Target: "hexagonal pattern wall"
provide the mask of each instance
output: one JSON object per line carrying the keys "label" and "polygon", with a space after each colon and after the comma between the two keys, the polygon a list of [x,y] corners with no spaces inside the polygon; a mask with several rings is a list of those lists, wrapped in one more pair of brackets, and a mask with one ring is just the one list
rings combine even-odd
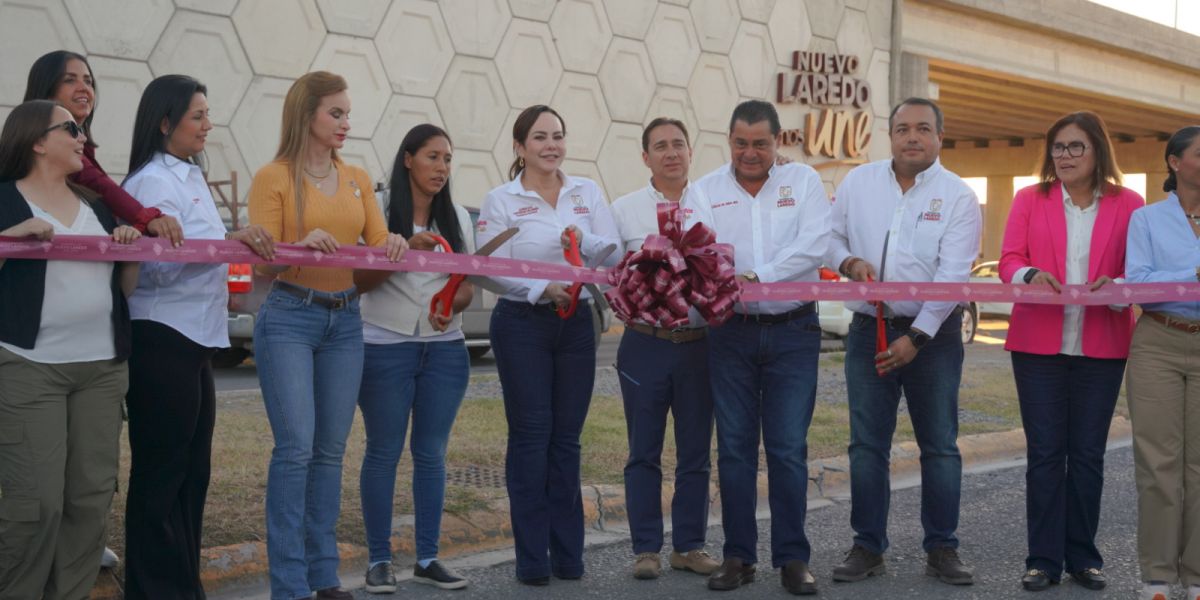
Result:
{"label": "hexagonal pattern wall", "polygon": [[[255,171],[273,157],[278,143],[282,99],[295,77],[314,69],[330,69],[348,78],[353,105],[351,137],[342,155],[384,181],[402,138],[413,125],[428,121],[445,127],[453,139],[456,158],[452,179],[457,200],[476,206],[488,190],[504,181],[512,155],[511,127],[519,111],[531,104],[550,103],[562,113],[569,129],[567,173],[596,179],[610,199],[645,184],[648,173],[640,159],[640,128],[658,115],[678,118],[688,126],[695,152],[692,174],[697,177],[729,160],[725,131],[732,106],[744,98],[773,99],[776,73],[788,71],[793,50],[852,53],[860,58],[859,76],[871,83],[875,120],[870,156],[887,155],[886,122],[891,13],[891,0],[327,0],[0,0],[0,118],[21,101],[29,65],[43,53],[60,48],[89,53],[100,90],[95,130],[102,164],[119,177],[126,168],[130,127],[141,91],[153,75],[187,73],[207,84],[215,127],[208,142],[210,177],[221,180],[237,170],[243,197]],[[779,105],[785,128],[801,127],[807,107]],[[830,182],[846,169],[826,169]],[[785,150],[803,161],[798,148]]]}

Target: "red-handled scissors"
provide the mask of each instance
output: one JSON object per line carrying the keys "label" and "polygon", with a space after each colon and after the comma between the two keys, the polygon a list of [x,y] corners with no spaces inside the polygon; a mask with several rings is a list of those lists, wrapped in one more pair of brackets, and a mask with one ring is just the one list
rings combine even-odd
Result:
{"label": "red-handled scissors", "polygon": [[[884,303],[880,301],[871,302],[876,306],[876,354],[880,354],[888,351],[888,345],[886,331],[886,325],[884,317]],[[885,373],[877,368],[877,374],[882,377]],[[874,282],[874,278],[868,275],[867,282]]]}
{"label": "red-handled scissors", "polygon": [[[439,313],[444,317],[451,316],[454,298],[463,281],[467,279],[467,275],[459,274],[451,274],[446,285],[432,297],[430,304],[430,317]],[[503,231],[476,251],[473,255],[480,256],[486,256],[491,254],[504,243],[519,232],[519,228],[510,228]],[[439,235],[430,232],[431,237],[437,242],[446,253],[454,253],[449,242]]]}
{"label": "red-handled scissors", "polygon": [[[569,228],[567,232],[569,244],[563,251],[564,259],[573,266],[580,267],[585,266],[580,252],[579,243],[575,230]],[[567,319],[573,316],[577,308],[580,292],[584,284],[580,282],[575,282],[566,290],[571,299],[567,307],[556,306],[556,312],[563,319]],[[589,269],[594,268],[602,263],[616,248],[615,244],[609,244],[598,252],[586,265]]]}

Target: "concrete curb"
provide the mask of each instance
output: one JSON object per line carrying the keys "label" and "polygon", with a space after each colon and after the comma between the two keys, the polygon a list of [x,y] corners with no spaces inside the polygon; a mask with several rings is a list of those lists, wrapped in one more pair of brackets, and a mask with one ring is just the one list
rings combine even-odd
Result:
{"label": "concrete curb", "polygon": [[[443,558],[510,546],[512,541],[508,499],[504,498],[492,503],[489,508],[461,516],[448,514],[443,516],[440,546]],[[209,595],[265,581],[267,571],[267,558],[265,542],[249,542],[227,546],[207,548],[202,551],[202,582]],[[958,440],[964,468],[1024,458],[1025,442],[1023,429],[966,436]],[[623,485],[586,485],[582,487],[585,527],[603,532],[626,520],[625,499]],[[809,501],[847,496],[849,492],[849,460],[847,455],[809,462]],[[915,442],[904,442],[894,446],[891,455],[891,478],[895,481],[920,476],[919,448]],[[410,555],[415,552],[412,519],[403,519],[393,530],[392,544],[396,552]],[[340,542],[339,551],[343,570],[361,570],[367,559],[366,547]],[[92,600],[118,600],[122,596],[110,578],[101,577],[91,595]],[[1110,443],[1131,437],[1130,421],[1115,415],[1109,434]],[[760,472],[757,484],[760,505],[767,496],[767,476]],[[672,485],[664,482],[663,507],[664,516],[669,514]],[[714,486],[710,514],[720,516],[720,497]]]}

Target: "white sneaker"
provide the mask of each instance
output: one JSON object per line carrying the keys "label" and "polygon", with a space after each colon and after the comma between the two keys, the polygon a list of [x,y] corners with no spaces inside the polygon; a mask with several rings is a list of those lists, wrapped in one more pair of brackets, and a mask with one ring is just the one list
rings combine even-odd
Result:
{"label": "white sneaker", "polygon": [[105,547],[100,562],[100,567],[103,568],[115,569],[121,561],[114,551],[107,547]]}
{"label": "white sneaker", "polygon": [[1142,600],[1169,600],[1170,596],[1170,589],[1168,584],[1143,582],[1140,598]]}
{"label": "white sneaker", "polygon": [[1187,600],[1200,600],[1200,584],[1194,584],[1188,587]]}

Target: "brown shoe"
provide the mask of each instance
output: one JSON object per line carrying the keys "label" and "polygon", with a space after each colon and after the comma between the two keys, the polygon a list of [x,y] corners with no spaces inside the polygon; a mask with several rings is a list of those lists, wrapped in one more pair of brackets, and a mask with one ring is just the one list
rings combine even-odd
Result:
{"label": "brown shoe", "polygon": [[676,551],[672,551],[669,560],[670,567],[674,569],[685,570],[704,575],[710,575],[718,570],[721,565],[710,555],[704,549],[695,549],[682,554]]}
{"label": "brown shoe", "polygon": [[725,591],[732,590],[754,581],[756,568],[753,564],[747,565],[739,558],[726,558],[720,568],[709,577],[708,586],[710,590]]}
{"label": "brown shoe", "polygon": [[349,592],[343,590],[339,587],[334,587],[316,591],[316,600],[353,600],[353,595]]}
{"label": "brown shoe", "polygon": [[863,580],[871,576],[880,575],[886,572],[886,566],[882,555],[871,552],[861,545],[855,544],[847,554],[843,562],[833,569],[832,579],[836,582],[854,582]]}
{"label": "brown shoe", "polygon": [[801,560],[793,560],[787,562],[781,570],[781,581],[784,588],[793,595],[813,595],[817,593],[817,587],[815,578],[812,574],[806,562]]}
{"label": "brown shoe", "polygon": [[644,580],[655,579],[661,575],[661,563],[659,553],[642,553],[637,555],[633,569],[633,574],[636,579]]}
{"label": "brown shoe", "polygon": [[926,572],[928,576],[937,577],[940,581],[953,585],[973,585],[973,570],[968,567],[961,561],[955,548],[945,547],[935,548],[928,553]]}

